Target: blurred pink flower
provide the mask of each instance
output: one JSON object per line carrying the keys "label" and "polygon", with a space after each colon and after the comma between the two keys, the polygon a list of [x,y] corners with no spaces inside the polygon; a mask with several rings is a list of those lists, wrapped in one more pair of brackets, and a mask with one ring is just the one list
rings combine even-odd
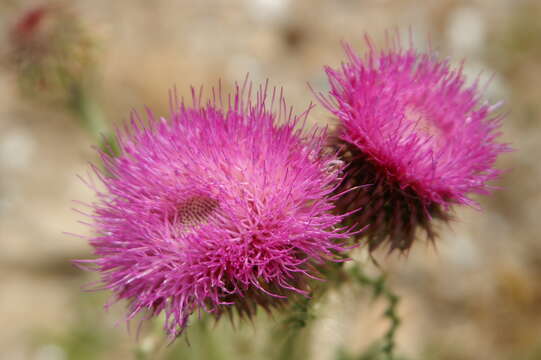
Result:
{"label": "blurred pink flower", "polygon": [[54,100],[66,99],[70,102],[76,87],[80,87],[82,83],[88,80],[95,63],[94,44],[92,33],[87,30],[83,22],[84,18],[76,11],[66,4],[50,4],[31,7],[20,14],[9,30],[8,64],[17,72],[20,87],[24,94],[34,99]]}
{"label": "blurred pink flower", "polygon": [[101,152],[105,170],[96,172],[106,190],[96,190],[100,201],[93,205],[92,226],[98,235],[90,239],[96,258],[77,262],[100,272],[104,287],[113,291],[116,299],[127,299],[129,303],[128,320],[146,309],[150,316],[165,313],[165,329],[173,337],[183,332],[192,313],[200,309],[218,317],[224,312],[235,310],[242,316],[252,316],[259,304],[267,310],[283,305],[291,294],[309,294],[308,280],[317,276],[316,267],[328,261],[341,261],[339,256],[350,233],[339,225],[343,216],[333,214],[336,187],[340,183],[341,167],[334,154],[324,152],[326,137],[322,130],[314,129],[305,137],[297,126],[305,121],[308,111],[294,117],[284,100],[274,89],[269,97],[266,85],[261,87],[254,98],[251,93],[251,85],[244,85],[224,100],[219,91],[207,103],[194,93],[192,106],[179,103],[173,95],[171,119],[157,118],[148,111],[148,126],[134,113],[131,120],[117,135],[122,155],[116,158]]}
{"label": "blurred pink flower", "polygon": [[37,32],[42,25],[43,21],[47,14],[51,9],[45,6],[39,6],[29,10],[22,15],[15,24],[11,30],[10,36],[11,40],[15,45],[19,45],[24,42],[30,41],[34,36],[35,38]]}
{"label": "blurred pink flower", "polygon": [[338,191],[343,191],[359,185],[370,184],[349,193],[338,200],[338,208],[345,212],[362,207],[362,211],[350,216],[347,221],[362,226],[369,225],[366,233],[371,250],[388,241],[390,249],[408,250],[415,238],[417,228],[423,228],[430,240],[435,239],[432,218],[448,220],[450,207],[455,204],[477,206],[471,194],[489,194],[493,188],[486,184],[501,173],[493,167],[496,157],[509,147],[496,141],[502,116],[494,112],[496,107],[482,101],[478,83],[467,85],[461,68],[455,69],[445,60],[441,60],[433,53],[420,53],[411,47],[403,50],[396,36],[388,50],[376,50],[367,36],[368,54],[363,58],[357,55],[349,45],[345,45],[347,60],[339,69],[325,68],[331,87],[328,96],[319,96],[320,101],[339,121],[334,145],[339,149],[347,166],[342,184]]}

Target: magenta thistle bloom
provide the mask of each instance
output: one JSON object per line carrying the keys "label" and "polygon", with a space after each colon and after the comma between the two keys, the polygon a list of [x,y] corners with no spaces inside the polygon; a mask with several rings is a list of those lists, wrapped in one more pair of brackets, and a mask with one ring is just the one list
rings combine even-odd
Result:
{"label": "magenta thistle bloom", "polygon": [[223,313],[235,309],[242,316],[252,316],[259,304],[267,310],[284,304],[292,293],[309,294],[308,280],[317,275],[316,267],[328,261],[338,261],[349,233],[338,225],[343,217],[333,214],[336,187],[340,181],[340,163],[333,154],[324,151],[326,138],[323,131],[317,129],[305,137],[297,125],[306,118],[308,111],[296,117],[289,112],[281,95],[267,96],[267,86],[260,88],[255,98],[251,96],[251,87],[241,87],[224,102],[219,94],[205,104],[195,94],[192,107],[173,100],[171,119],[156,118],[149,112],[147,126],[135,114],[129,124],[117,136],[122,155],[115,157],[100,153],[106,170],[97,173],[106,190],[98,192],[100,202],[93,205],[93,226],[98,234],[89,240],[95,251],[96,259],[82,261],[94,265],[93,269],[101,273],[104,287],[113,291],[116,299],[128,299],[130,319],[145,309],[151,315],[166,314],[165,329],[173,337],[185,329],[190,314],[201,309],[218,317]]}
{"label": "magenta thistle bloom", "polygon": [[348,59],[339,69],[325,68],[331,87],[328,97],[319,96],[324,106],[334,114],[339,122],[334,147],[341,149],[342,158],[348,164],[340,192],[360,185],[371,184],[349,193],[338,201],[338,208],[345,212],[362,207],[363,211],[350,216],[348,220],[362,226],[369,225],[366,232],[371,250],[388,240],[391,249],[408,250],[412,244],[418,228],[424,229],[429,239],[435,239],[432,218],[448,220],[450,207],[454,204],[476,206],[471,194],[488,194],[493,188],[486,183],[496,178],[501,172],[492,167],[498,155],[508,147],[496,142],[502,116],[494,113],[495,106],[491,106],[481,100],[478,84],[467,85],[461,68],[453,69],[447,61],[438,59],[436,55],[419,53],[412,48],[404,49],[396,43],[387,50],[376,51],[367,37],[368,54],[362,59],[346,44],[345,49]]}

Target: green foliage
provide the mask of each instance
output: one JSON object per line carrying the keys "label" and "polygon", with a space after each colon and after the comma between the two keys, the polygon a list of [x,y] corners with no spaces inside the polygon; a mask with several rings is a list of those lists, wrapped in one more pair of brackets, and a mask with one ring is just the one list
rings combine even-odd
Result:
{"label": "green foliage", "polygon": [[104,300],[104,294],[92,293],[80,298],[81,301],[76,303],[74,309],[75,318],[72,325],[60,334],[44,334],[38,336],[37,347],[44,346],[50,344],[57,346],[62,350],[67,360],[99,360],[114,347],[117,340],[116,336],[105,329],[101,326],[103,319],[101,316],[96,316],[96,310]]}

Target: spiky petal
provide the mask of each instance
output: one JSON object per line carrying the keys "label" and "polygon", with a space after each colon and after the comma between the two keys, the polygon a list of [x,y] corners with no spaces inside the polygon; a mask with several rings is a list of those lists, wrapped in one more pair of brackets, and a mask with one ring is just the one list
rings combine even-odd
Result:
{"label": "spiky petal", "polygon": [[331,87],[328,97],[320,96],[322,103],[339,120],[334,146],[342,150],[342,158],[348,165],[340,192],[361,185],[370,184],[352,192],[338,201],[338,206],[343,212],[362,207],[363,211],[350,217],[348,221],[364,226],[369,225],[366,233],[372,250],[388,240],[391,249],[408,250],[412,244],[418,228],[423,228],[430,239],[434,239],[433,218],[448,220],[450,207],[455,204],[477,206],[471,194],[489,194],[493,188],[486,184],[501,173],[493,167],[496,157],[508,147],[496,141],[502,116],[494,113],[495,107],[482,101],[477,82],[467,86],[461,68],[455,68],[432,53],[421,53],[410,47],[405,49],[400,46],[398,38],[394,38],[387,50],[376,50],[367,36],[368,52],[363,59],[346,44],[347,61],[338,69],[325,68]]}
{"label": "spiky petal", "polygon": [[152,316],[165,312],[165,328],[172,337],[180,334],[187,327],[188,318],[195,310],[205,311],[218,317],[225,311],[236,309],[241,315],[252,316],[258,305],[268,308],[280,306],[293,294],[309,292],[308,280],[316,275],[315,267],[328,261],[341,261],[338,257],[349,234],[339,226],[343,216],[333,214],[335,192],[341,173],[335,154],[325,152],[326,133],[319,128],[306,135],[299,126],[306,118],[307,112],[294,117],[276,90],[267,95],[267,86],[261,87],[254,98],[251,93],[251,86],[244,84],[225,100],[217,93],[206,104],[195,94],[192,106],[173,101],[171,119],[158,119],[149,113],[147,126],[135,114],[118,136],[121,155],[117,158],[101,152],[105,170],[98,174],[106,190],[97,192],[100,202],[93,205],[93,226],[98,235],[91,239],[96,258],[88,261],[101,275],[104,286],[114,292],[116,298],[130,301],[128,319],[147,309]]}

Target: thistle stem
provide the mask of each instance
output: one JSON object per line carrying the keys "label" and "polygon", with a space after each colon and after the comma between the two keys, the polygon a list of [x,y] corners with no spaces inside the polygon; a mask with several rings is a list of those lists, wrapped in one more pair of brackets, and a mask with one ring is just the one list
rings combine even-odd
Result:
{"label": "thistle stem", "polygon": [[395,360],[396,358],[394,352],[396,345],[395,337],[401,323],[397,310],[400,298],[389,288],[384,274],[374,277],[369,277],[361,268],[357,263],[351,270],[350,273],[353,279],[357,281],[361,286],[371,288],[375,299],[382,297],[387,301],[387,306],[383,314],[384,318],[389,319],[390,325],[382,339],[381,352],[385,360]]}

